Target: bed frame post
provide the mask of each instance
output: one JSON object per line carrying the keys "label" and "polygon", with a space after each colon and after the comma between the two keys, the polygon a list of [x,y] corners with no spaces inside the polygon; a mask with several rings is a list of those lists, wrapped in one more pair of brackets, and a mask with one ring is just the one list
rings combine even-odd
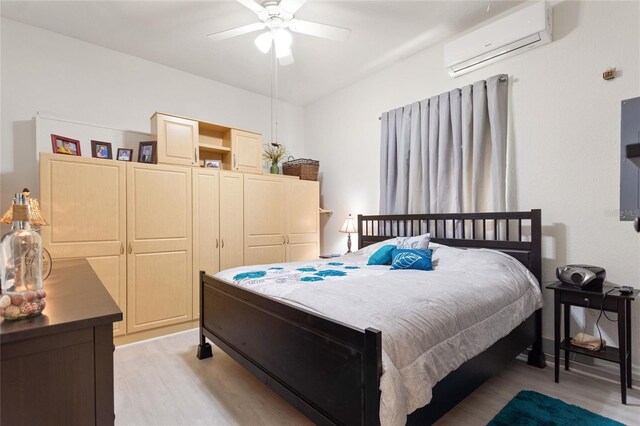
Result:
{"label": "bed frame post", "polygon": [[381,331],[371,328],[365,329],[364,354],[364,369],[363,373],[364,381],[364,407],[363,424],[367,426],[380,426],[380,421],[379,415],[380,407],[380,378],[382,374],[382,350]]}
{"label": "bed frame post", "polygon": [[[541,213],[541,209],[535,209],[531,211],[531,239],[532,243],[531,258],[531,269],[538,281],[542,288],[542,258],[541,254],[542,248],[541,240],[542,236]],[[546,364],[545,356],[542,347],[542,309],[538,309],[535,313],[535,340],[528,355],[528,364],[539,368],[544,368]]]}
{"label": "bed frame post", "polygon": [[358,233],[357,248],[358,250],[362,248],[363,248],[362,243],[362,237],[363,233],[362,222],[363,222],[361,213],[360,215],[359,213],[357,216],[357,229]]}
{"label": "bed frame post", "polygon": [[201,270],[199,274],[199,286],[200,290],[199,295],[199,307],[200,311],[199,322],[199,344],[197,352],[197,358],[201,360],[208,358],[213,357],[211,344],[207,342],[203,330],[203,325],[204,317],[203,312],[204,306],[203,298],[204,300],[204,282],[203,278],[206,272]]}

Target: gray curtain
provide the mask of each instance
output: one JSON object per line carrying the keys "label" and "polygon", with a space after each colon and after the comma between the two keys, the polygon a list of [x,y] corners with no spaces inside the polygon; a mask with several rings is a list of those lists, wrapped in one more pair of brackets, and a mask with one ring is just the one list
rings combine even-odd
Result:
{"label": "gray curtain", "polygon": [[508,83],[506,75],[497,75],[485,80],[383,113],[381,119],[380,186],[380,214],[506,211],[506,160]]}

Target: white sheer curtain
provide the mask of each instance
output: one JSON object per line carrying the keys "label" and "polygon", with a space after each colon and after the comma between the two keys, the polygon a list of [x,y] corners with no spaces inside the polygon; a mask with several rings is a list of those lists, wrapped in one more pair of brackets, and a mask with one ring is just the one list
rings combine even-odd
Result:
{"label": "white sheer curtain", "polygon": [[508,83],[506,75],[497,75],[486,80],[383,113],[381,119],[380,190],[380,214],[505,211],[506,201],[506,163]]}

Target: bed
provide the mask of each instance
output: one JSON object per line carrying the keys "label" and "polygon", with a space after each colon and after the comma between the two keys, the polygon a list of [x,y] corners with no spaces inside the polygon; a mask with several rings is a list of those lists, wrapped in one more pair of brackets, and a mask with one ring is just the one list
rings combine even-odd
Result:
{"label": "bed", "polygon": [[[525,212],[410,215],[358,216],[358,246],[365,249],[393,237],[431,233],[434,247],[435,272],[416,272],[428,275],[429,285],[415,285],[421,278],[414,273],[390,275],[387,267],[365,267],[367,254],[362,252],[329,261],[317,261],[300,264],[260,265],[222,272],[214,277],[200,272],[200,341],[198,359],[212,357],[210,340],[317,424],[429,424],[436,420],[529,346],[528,363],[538,367],[545,365],[541,347],[540,272],[541,231],[540,210]],[[307,282],[304,291],[292,284],[294,274],[297,278],[321,276],[323,282]],[[485,301],[486,307],[479,303],[476,312],[464,307],[476,299]],[[471,332],[478,327],[468,318],[476,316],[477,324],[489,324],[483,332]],[[397,325],[383,308],[386,302],[397,317]],[[456,287],[446,292],[445,278],[456,281]],[[504,270],[513,271],[518,280],[504,279]],[[433,298],[442,298],[442,305],[423,305]],[[470,288],[477,298],[460,293],[461,288]],[[428,339],[443,332],[440,343],[435,344]],[[486,330],[495,330],[492,340],[485,340]],[[505,300],[502,306],[492,305],[492,298]],[[387,331],[383,349],[383,333],[373,326]],[[401,361],[413,352],[416,358]],[[414,381],[413,387],[404,384],[405,380]],[[464,266],[478,273],[465,273]],[[412,330],[404,326],[406,321],[412,323]]]}

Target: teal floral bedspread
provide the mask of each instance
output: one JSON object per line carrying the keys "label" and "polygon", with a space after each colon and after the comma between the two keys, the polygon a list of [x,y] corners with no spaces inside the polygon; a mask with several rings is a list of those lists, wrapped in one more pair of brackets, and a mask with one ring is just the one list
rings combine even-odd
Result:
{"label": "teal floral bedspread", "polygon": [[303,265],[295,264],[291,266],[287,264],[272,266],[263,266],[248,270],[246,269],[241,272],[234,274],[232,278],[233,282],[239,285],[253,285],[265,283],[268,281],[273,281],[277,283],[283,283],[289,281],[298,281],[302,283],[322,282],[328,280],[333,280],[355,274],[362,267],[356,264],[341,262],[317,262]]}

